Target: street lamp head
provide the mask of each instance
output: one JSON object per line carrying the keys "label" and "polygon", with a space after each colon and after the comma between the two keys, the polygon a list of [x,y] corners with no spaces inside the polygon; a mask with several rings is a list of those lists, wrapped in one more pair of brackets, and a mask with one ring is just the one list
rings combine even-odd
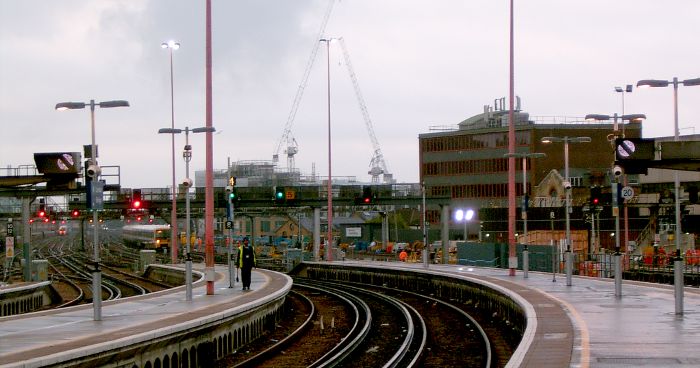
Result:
{"label": "street lamp head", "polygon": [[634,85],[628,84],[626,86],[625,92],[629,92],[628,93],[632,92],[633,86]]}
{"label": "street lamp head", "polygon": [[172,40],[170,40],[170,41],[162,43],[161,46],[164,49],[169,48],[173,50],[175,50],[179,49],[180,45],[180,44]]}
{"label": "street lamp head", "polygon": [[668,86],[670,82],[666,80],[658,80],[649,79],[645,80],[641,80],[637,82],[637,88],[658,87],[666,87]]}
{"label": "street lamp head", "polygon": [[624,115],[620,118],[622,118],[622,120],[626,120],[630,122],[636,123],[640,123],[647,118],[645,114],[630,114],[628,115]]}
{"label": "street lamp head", "polygon": [[199,128],[194,128],[190,130],[194,133],[212,132],[214,132],[216,131],[214,127],[197,127]]}
{"label": "street lamp head", "polygon": [[[585,115],[585,120],[590,122],[593,121],[605,121],[610,120],[611,117],[609,115],[595,114],[587,114],[589,115]],[[615,88],[619,88],[621,87],[617,87]]]}
{"label": "street lamp head", "polygon": [[616,92],[623,92],[624,90],[623,91],[622,87],[617,86],[615,87],[614,87]]}
{"label": "street lamp head", "polygon": [[541,142],[544,143],[557,143],[561,142],[568,143],[586,143],[591,142],[591,138],[589,137],[559,137],[547,136],[541,138]]}
{"label": "street lamp head", "polygon": [[611,120],[611,118],[619,118],[624,121],[625,120],[632,122],[640,122],[646,118],[646,114],[631,114],[619,116],[615,114],[614,116],[599,114],[589,114],[585,116],[585,121],[604,121]]}
{"label": "street lamp head", "polygon": [[164,128],[160,128],[158,131],[159,134],[178,134],[182,132],[182,129]]}
{"label": "street lamp head", "polygon": [[464,217],[466,221],[471,221],[473,218],[474,214],[474,210],[470,209],[468,209],[465,213],[465,217]]}
{"label": "street lamp head", "polygon": [[64,102],[60,103],[56,103],[55,110],[62,111],[72,109],[81,109],[85,108],[86,104],[82,102]]}
{"label": "street lamp head", "polygon": [[692,79],[687,79],[682,81],[683,85],[686,86],[695,86],[700,85],[700,78],[696,78]]}
{"label": "street lamp head", "polygon": [[128,101],[124,100],[111,100],[113,101],[108,101],[100,102],[98,105],[102,108],[126,107],[130,106]]}

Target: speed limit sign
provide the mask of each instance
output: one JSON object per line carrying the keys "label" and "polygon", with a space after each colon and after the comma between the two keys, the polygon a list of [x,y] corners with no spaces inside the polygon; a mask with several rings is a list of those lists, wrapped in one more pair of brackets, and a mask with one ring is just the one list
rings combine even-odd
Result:
{"label": "speed limit sign", "polygon": [[624,186],[621,191],[621,195],[624,199],[628,200],[634,197],[634,191],[632,187],[628,186]]}

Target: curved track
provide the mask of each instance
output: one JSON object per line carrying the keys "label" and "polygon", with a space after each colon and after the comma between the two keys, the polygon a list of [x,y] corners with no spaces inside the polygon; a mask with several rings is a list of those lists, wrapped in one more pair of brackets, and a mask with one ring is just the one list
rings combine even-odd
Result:
{"label": "curved track", "polygon": [[[285,319],[300,319],[302,313],[305,321],[287,326],[278,326],[271,336],[247,346],[221,362],[218,366],[236,366],[277,367],[282,366],[305,367],[438,367],[452,366],[473,367],[492,367],[491,350],[486,334],[476,321],[459,307],[438,299],[413,293],[406,293],[396,289],[369,287],[357,284],[320,282],[306,279],[295,279],[294,294],[289,295],[287,302],[295,306]],[[285,330],[289,337],[270,344],[276,334],[284,334]],[[315,306],[302,307],[293,301],[302,293],[301,301]]]}

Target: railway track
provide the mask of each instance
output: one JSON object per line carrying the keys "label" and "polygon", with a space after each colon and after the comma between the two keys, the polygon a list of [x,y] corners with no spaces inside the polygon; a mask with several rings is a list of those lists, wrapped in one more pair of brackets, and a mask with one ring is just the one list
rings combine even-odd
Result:
{"label": "railway track", "polygon": [[[91,303],[93,298],[92,281],[92,271],[94,267],[92,259],[86,256],[86,251],[78,248],[74,237],[68,236],[45,238],[37,243],[37,257],[46,259],[49,263],[49,275],[55,288],[62,297],[62,303],[53,306],[53,308],[60,308],[83,303]],[[125,271],[124,264],[108,265],[101,263],[101,277],[102,300],[113,300],[131,296],[140,295],[173,287],[171,285],[141,277],[132,273]],[[114,240],[107,240],[101,248],[101,253],[106,254],[123,251]],[[91,246],[89,239],[86,243],[88,250]]]}
{"label": "railway track", "polygon": [[257,367],[419,367],[441,367],[450,366],[473,367],[487,367],[498,366],[492,362],[491,344],[484,330],[475,319],[457,306],[434,298],[393,289],[295,279],[293,291],[288,297],[288,317],[270,335],[244,347],[228,358],[220,362],[218,366]]}

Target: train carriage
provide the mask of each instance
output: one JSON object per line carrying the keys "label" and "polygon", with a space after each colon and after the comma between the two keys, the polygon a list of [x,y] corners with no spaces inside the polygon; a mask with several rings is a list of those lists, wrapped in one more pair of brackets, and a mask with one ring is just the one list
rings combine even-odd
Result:
{"label": "train carriage", "polygon": [[122,239],[126,245],[141,249],[152,249],[159,250],[162,248],[169,248],[171,229],[169,225],[157,225],[150,224],[146,225],[127,225],[122,228]]}

